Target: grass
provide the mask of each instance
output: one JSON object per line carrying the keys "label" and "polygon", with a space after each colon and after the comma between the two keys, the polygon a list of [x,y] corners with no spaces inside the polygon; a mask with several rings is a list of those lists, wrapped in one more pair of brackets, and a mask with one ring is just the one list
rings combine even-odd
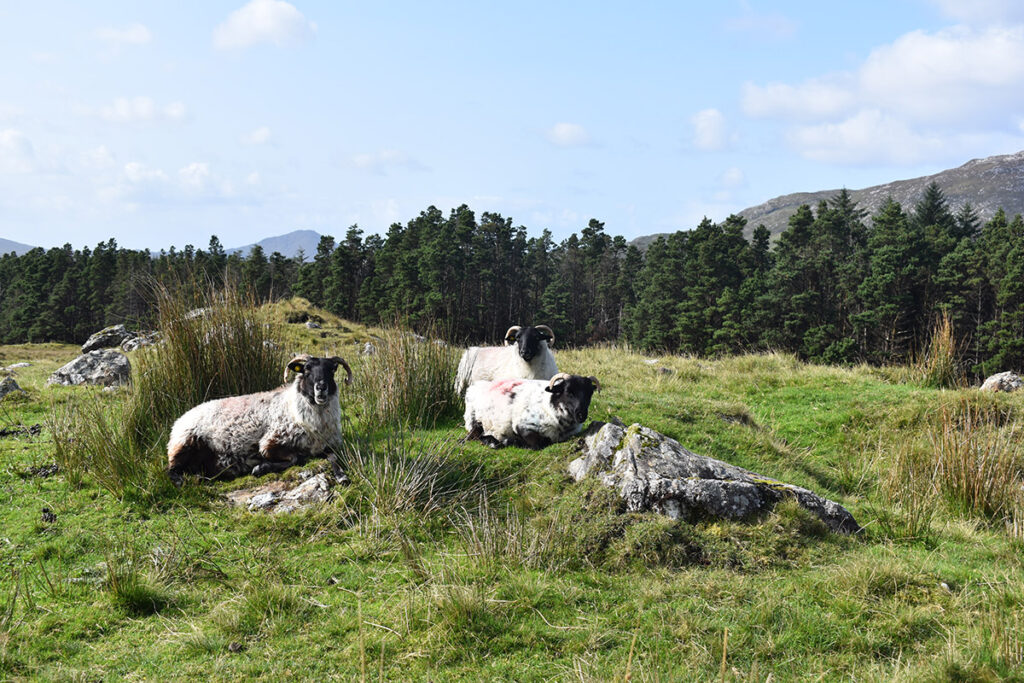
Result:
{"label": "grass", "polygon": [[[392,349],[367,358],[354,353],[364,331],[293,301],[293,309],[322,316],[320,330],[287,321],[283,310],[253,312],[288,353],[306,350],[346,356],[361,383],[342,390],[348,447],[338,457],[353,482],[322,507],[291,515],[254,515],[222,504],[218,494],[247,482],[189,483],[181,493],[152,485],[146,496],[127,495],[98,471],[132,455],[92,439],[91,460],[44,475],[59,453],[54,428],[67,440],[78,433],[46,420],[53,410],[82,414],[115,444],[139,386],[116,393],[43,385],[48,374],[78,353],[75,347],[0,347],[5,364],[32,360],[16,377],[29,394],[0,401],[0,425],[46,423],[41,434],[19,433],[0,439],[0,679],[110,679],[613,680],[1020,680],[1023,676],[1024,541],[1013,492],[1021,480],[1019,444],[1022,397],[933,388],[921,376],[898,369],[817,367],[777,353],[710,360],[682,357],[650,358],[625,347],[558,351],[561,369],[598,376],[603,388],[592,403],[591,418],[640,422],[679,440],[689,448],[819,492],[846,505],[867,530],[857,537],[836,537],[796,505],[784,504],[757,522],[673,522],[654,515],[623,514],[615,495],[591,482],[572,483],[565,468],[579,453],[571,441],[537,452],[459,444],[458,406],[444,402],[451,351],[394,335]],[[395,386],[389,409],[370,400],[372,383]],[[142,453],[159,454],[159,427],[137,441]],[[157,358],[132,352],[134,371]],[[116,477],[158,482],[147,472]],[[56,521],[41,521],[43,506],[56,513]]]}

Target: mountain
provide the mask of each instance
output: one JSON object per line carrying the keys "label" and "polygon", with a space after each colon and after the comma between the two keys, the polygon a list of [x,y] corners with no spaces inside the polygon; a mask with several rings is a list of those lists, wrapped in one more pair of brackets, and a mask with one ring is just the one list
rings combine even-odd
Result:
{"label": "mountain", "polygon": [[33,246],[1,238],[0,239],[0,255],[9,253],[13,251],[20,256],[34,248]]}
{"label": "mountain", "polygon": [[[983,222],[992,217],[998,208],[1003,208],[1010,217],[1018,213],[1024,214],[1024,151],[1016,153],[971,160],[961,166],[918,178],[901,180],[857,190],[849,190],[851,197],[869,216],[882,206],[887,197],[892,196],[906,211],[910,211],[921,198],[926,187],[934,181],[942,191],[951,210],[955,213],[965,202],[969,202]],[[789,219],[800,205],[807,204],[813,208],[821,201],[834,197],[841,190],[833,189],[783,195],[737,213],[748,220],[745,232],[748,239],[757,225],[764,224],[775,237],[786,229]],[[667,233],[659,233],[636,238],[630,242],[644,251],[655,239]]]}
{"label": "mountain", "polygon": [[[954,213],[968,201],[983,221],[992,217],[998,208],[1003,208],[1009,216],[1019,213],[1024,214],[1024,151],[1016,153],[971,160],[961,166],[931,175],[850,191],[850,195],[860,208],[872,215],[890,195],[908,212],[920,200],[926,187],[933,182],[937,183]],[[775,235],[785,230],[790,217],[801,204],[815,205],[836,195],[839,189],[783,195],[739,212],[748,222],[748,232],[762,222]]]}
{"label": "mountain", "polygon": [[300,249],[304,252],[304,260],[310,261],[316,253],[321,235],[314,230],[297,230],[284,235],[269,237],[252,244],[225,249],[227,253],[241,252],[242,256],[247,256],[252,248],[257,245],[261,246],[267,257],[276,251],[287,257],[292,257],[297,255]]}

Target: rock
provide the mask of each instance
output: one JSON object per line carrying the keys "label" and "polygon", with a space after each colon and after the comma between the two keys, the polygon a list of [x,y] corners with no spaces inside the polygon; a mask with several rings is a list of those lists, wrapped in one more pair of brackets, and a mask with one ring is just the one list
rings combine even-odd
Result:
{"label": "rock", "polygon": [[446,348],[449,346],[448,343],[441,339],[434,339],[432,343],[440,348]]}
{"label": "rock", "polygon": [[1013,372],[1008,371],[989,376],[980,387],[980,391],[1005,392],[1011,392],[1020,389],[1024,384],[1024,380]]}
{"label": "rock", "polygon": [[0,399],[11,393],[18,392],[24,394],[28,393],[20,387],[14,379],[13,377],[7,376],[0,379]]}
{"label": "rock", "polygon": [[54,372],[46,382],[47,385],[57,384],[68,385],[76,385],[87,384],[110,386],[124,384],[129,381],[131,368],[127,357],[121,352],[111,349],[92,351],[84,354]]}
{"label": "rock", "polygon": [[319,503],[329,501],[333,496],[332,487],[336,481],[324,473],[315,474],[308,471],[299,472],[299,481],[274,481],[249,489],[241,489],[228,493],[224,496],[231,504],[244,507],[251,512],[266,511],[276,514],[297,511]]}
{"label": "rock", "polygon": [[162,337],[159,331],[154,331],[146,333],[141,333],[133,337],[128,338],[121,342],[120,346],[123,351],[128,352],[133,351],[141,347],[155,344],[161,341]]}
{"label": "rock", "polygon": [[673,374],[674,370],[664,366],[660,366],[656,370],[658,374],[666,375]]}
{"label": "rock", "polygon": [[783,498],[792,497],[803,507],[817,516],[834,532],[855,533],[861,528],[847,510],[837,503],[820,497],[809,490],[769,478],[715,459],[693,453],[673,439],[638,424],[626,428],[609,422],[584,439],[583,456],[569,464],[569,473],[577,482],[591,474],[599,476],[602,483],[618,490],[630,512],[655,511],[675,519],[691,519],[705,516],[744,519],[769,510]]}
{"label": "rock", "polygon": [[247,504],[247,508],[251,512],[256,510],[265,509],[272,507],[276,504],[280,497],[278,493],[269,490],[268,492],[260,493],[250,498]]}
{"label": "rock", "polygon": [[305,324],[308,329],[321,329],[321,325],[318,323],[312,320],[307,320]]}
{"label": "rock", "polygon": [[4,372],[11,373],[15,370],[26,367],[31,367],[33,363],[25,362],[20,362],[9,365],[2,369]]}
{"label": "rock", "polygon": [[373,343],[368,341],[364,345],[362,351],[362,355],[375,355],[377,352],[377,350]]}
{"label": "rock", "polygon": [[89,338],[82,346],[82,354],[99,349],[118,347],[127,339],[137,336],[136,333],[128,331],[123,324],[113,325],[93,334]]}
{"label": "rock", "polygon": [[653,365],[657,364],[659,359],[653,358],[655,359],[643,359],[644,364]]}
{"label": "rock", "polygon": [[48,507],[43,507],[41,510],[41,522],[49,524],[56,522],[57,518],[56,514],[51,511]]}

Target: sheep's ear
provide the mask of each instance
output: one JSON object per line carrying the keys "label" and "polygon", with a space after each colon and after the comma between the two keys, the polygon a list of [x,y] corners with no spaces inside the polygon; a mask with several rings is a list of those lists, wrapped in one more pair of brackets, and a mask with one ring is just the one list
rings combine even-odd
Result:
{"label": "sheep's ear", "polygon": [[300,375],[304,370],[305,366],[305,360],[293,360],[288,364],[287,369]]}
{"label": "sheep's ear", "polygon": [[589,376],[588,378],[593,386],[595,391],[600,391],[601,389],[599,382],[595,376]]}
{"label": "sheep's ear", "polygon": [[504,338],[505,344],[508,345],[515,343],[519,333],[522,329],[521,326],[513,326],[508,329]]}

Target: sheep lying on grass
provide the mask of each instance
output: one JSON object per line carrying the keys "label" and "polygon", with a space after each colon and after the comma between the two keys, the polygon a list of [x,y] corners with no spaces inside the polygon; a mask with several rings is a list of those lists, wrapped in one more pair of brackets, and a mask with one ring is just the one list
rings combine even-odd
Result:
{"label": "sheep lying on grass", "polygon": [[284,377],[286,382],[289,370],[298,373],[295,381],[270,391],[212,400],[192,408],[173,424],[168,445],[168,475],[179,486],[184,473],[194,473],[209,477],[232,477],[250,473],[255,476],[286,469],[309,457],[321,455],[341,442],[340,407],[334,374],[340,364],[347,372],[346,384],[351,383],[352,373],[348,364],[340,357],[321,358],[300,354],[287,363]]}
{"label": "sheep lying on grass", "polygon": [[472,383],[478,381],[511,378],[518,378],[548,380],[558,373],[558,367],[550,348],[554,341],[554,335],[551,329],[544,325],[524,327],[511,326],[504,337],[505,347],[470,347],[462,354],[455,381],[455,390],[459,395]]}
{"label": "sheep lying on grass", "polygon": [[563,441],[580,432],[587,418],[591,397],[600,386],[596,378],[558,373],[549,382],[540,380],[508,379],[473,383],[466,391],[465,427],[468,433],[464,440],[478,439],[494,448],[512,445],[538,449],[555,442]]}

